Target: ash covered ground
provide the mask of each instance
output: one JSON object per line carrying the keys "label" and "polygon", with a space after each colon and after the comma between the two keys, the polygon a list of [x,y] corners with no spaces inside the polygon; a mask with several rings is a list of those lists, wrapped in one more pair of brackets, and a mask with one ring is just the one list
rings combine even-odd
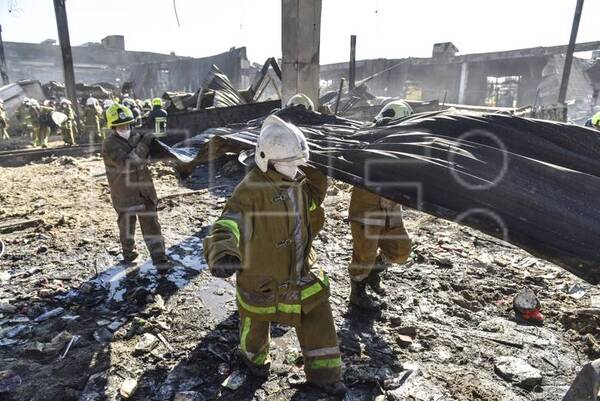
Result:
{"label": "ash covered ground", "polygon": [[[18,168],[0,168],[0,237],[6,245],[0,261],[0,400],[124,400],[122,392],[134,400],[327,400],[327,396],[304,384],[301,355],[293,329],[275,325],[272,330],[272,374],[265,380],[245,376],[232,355],[238,341],[238,321],[234,298],[234,280],[213,278],[208,272],[202,254],[202,239],[244,171],[235,160],[221,160],[216,166],[217,175],[210,180],[206,166],[198,167],[193,176],[181,181],[172,166],[161,163],[152,166],[160,199],[159,215],[170,256],[177,264],[167,276],[156,275],[138,231],[137,245],[142,254],[138,264],[127,268],[119,264],[120,254],[117,226],[100,157],[53,158]],[[346,269],[351,255],[351,237],[346,220],[350,186],[332,181],[325,202],[327,222],[314,244],[320,261],[333,283],[331,300],[343,355],[345,383],[350,387],[346,400],[561,400],[581,365],[600,356],[600,289],[588,285],[562,269],[479,232],[412,210],[405,210],[405,223],[414,243],[411,259],[405,266],[394,266],[384,275],[388,290],[381,313],[363,313],[348,307],[349,281]],[[543,326],[533,326],[518,320],[511,309],[513,296],[526,286],[536,291],[546,320]]]}

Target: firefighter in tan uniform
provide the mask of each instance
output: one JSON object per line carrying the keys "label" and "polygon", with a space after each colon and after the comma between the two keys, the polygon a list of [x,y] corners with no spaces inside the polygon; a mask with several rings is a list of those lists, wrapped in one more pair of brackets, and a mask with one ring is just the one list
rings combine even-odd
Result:
{"label": "firefighter in tan uniform", "polygon": [[10,139],[10,137],[7,130],[9,126],[8,121],[4,107],[4,103],[2,99],[0,99],[0,140],[5,140]]}
{"label": "firefighter in tan uniform", "polygon": [[60,112],[64,113],[67,117],[67,120],[63,124],[61,128],[62,135],[64,143],[68,146],[71,146],[75,144],[76,133],[75,114],[71,106],[71,101],[63,97],[60,102]]}
{"label": "firefighter in tan uniform", "polygon": [[[383,295],[385,290],[381,283],[381,274],[391,263],[404,263],[410,255],[411,249],[411,241],[404,227],[402,216],[402,209],[400,205],[364,189],[353,187],[351,195],[349,214],[353,244],[352,259],[349,268],[351,279],[351,287],[350,302],[359,308],[366,310],[377,310],[380,305],[365,292],[367,284],[376,294]],[[411,115],[413,111],[408,104],[402,101],[394,101],[386,105],[375,118],[375,125],[381,125]]]}
{"label": "firefighter in tan uniform", "polygon": [[30,99],[29,108],[34,136],[34,145],[40,146],[42,148],[47,148],[48,144],[48,138],[50,134],[50,126],[51,113],[55,110],[50,107],[44,106],[40,106],[36,99]]}
{"label": "firefighter in tan uniform", "polygon": [[94,143],[103,138],[102,133],[100,126],[100,119],[102,116],[102,110],[99,105],[98,100],[90,96],[86,101],[86,106],[83,113],[83,118],[84,128],[85,132],[83,140],[86,143]]}
{"label": "firefighter in tan uniform", "polygon": [[204,241],[204,254],[213,275],[221,277],[237,276],[237,303],[240,316],[240,357],[254,375],[267,375],[270,367],[269,347],[270,339],[270,323],[275,322],[295,327],[304,358],[304,365],[307,381],[334,395],[345,394],[346,388],[341,379],[341,359],[335,327],[329,302],[329,282],[324,272],[309,265],[308,257],[312,239],[309,218],[309,207],[312,197],[304,176],[297,167],[307,162],[309,154],[305,137],[298,128],[272,115],[264,121],[257,143],[255,157],[256,165],[235,189],[221,216],[213,225],[209,234]]}
{"label": "firefighter in tan uniform", "polygon": [[22,102],[17,109],[16,114],[16,118],[19,123],[21,131],[21,136],[29,136],[32,140],[33,145],[33,131],[31,123],[31,115],[29,107],[30,102],[29,98],[25,97]]}
{"label": "firefighter in tan uniform", "polygon": [[135,247],[134,237],[137,219],[139,221],[142,233],[153,263],[159,272],[168,271],[171,266],[165,254],[165,246],[157,214],[157,204],[158,200],[151,175],[147,165],[150,144],[155,139],[151,133],[142,134],[131,131],[131,125],[134,121],[133,115],[129,109],[118,104],[113,104],[106,112],[107,122],[113,130],[103,142],[102,153],[107,175],[113,205],[118,215],[118,224],[124,262],[131,263],[138,257]]}

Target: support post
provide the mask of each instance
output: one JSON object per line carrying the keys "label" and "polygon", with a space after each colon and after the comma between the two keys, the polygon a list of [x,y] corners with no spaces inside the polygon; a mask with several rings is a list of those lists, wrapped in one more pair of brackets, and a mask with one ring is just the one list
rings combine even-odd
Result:
{"label": "support post", "polygon": [[83,135],[83,129],[79,113],[79,109],[77,101],[74,71],[67,17],[65,0],[54,0],[54,6],[58,33],[62,56],[66,96],[72,103],[73,108],[76,115],[76,121],[80,137]]}
{"label": "support post", "polygon": [[349,74],[349,92],[353,91],[355,87],[356,73],[356,35],[351,35],[350,46],[350,51]]}
{"label": "support post", "polygon": [[581,17],[584,0],[577,0],[576,8],[572,26],[571,34],[566,56],[558,99],[558,104],[564,104],[566,99],[569,79],[573,59],[573,55],[575,48],[579,25]]}
{"label": "support post", "polygon": [[334,115],[337,115],[338,113],[339,106],[343,89],[344,83],[344,78],[341,78],[339,87],[336,99],[335,107],[334,111]]}
{"label": "support post", "polygon": [[320,45],[320,29],[322,0],[282,0],[282,104],[286,104],[289,99],[297,93],[303,93],[309,97],[318,109],[319,105],[319,81]]}
{"label": "support post", "polygon": [[9,79],[8,75],[6,62],[4,50],[4,46],[2,38],[2,28],[0,24],[0,73],[2,80],[3,85],[8,85],[9,83]]}
{"label": "support post", "polygon": [[465,104],[466,98],[466,92],[468,77],[469,70],[469,66],[467,62],[463,62],[461,66],[461,68],[459,86],[458,103],[461,104]]}

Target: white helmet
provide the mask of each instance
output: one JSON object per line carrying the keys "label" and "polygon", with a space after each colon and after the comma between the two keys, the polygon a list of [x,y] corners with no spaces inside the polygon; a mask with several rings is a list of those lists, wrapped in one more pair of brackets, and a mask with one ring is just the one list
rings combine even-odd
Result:
{"label": "white helmet", "polygon": [[28,106],[35,108],[39,108],[40,106],[37,100],[30,97]]}
{"label": "white helmet", "polygon": [[285,107],[303,106],[309,111],[314,111],[314,105],[311,99],[306,95],[302,93],[298,93],[290,98],[287,103]]}
{"label": "white helmet", "polygon": [[103,108],[106,109],[107,109],[114,104],[114,101],[111,99],[107,99],[103,101]]}
{"label": "white helmet", "polygon": [[30,103],[31,99],[27,97],[24,97],[22,101],[22,104],[26,106],[30,105]]}
{"label": "white helmet", "polygon": [[63,105],[71,105],[72,103],[69,99],[65,98],[63,98],[60,100],[60,104]]}
{"label": "white helmet", "polygon": [[309,152],[307,142],[303,133],[295,126],[285,122],[275,115],[270,115],[265,120],[262,126],[261,131],[256,144],[255,161],[261,171],[266,172],[270,163],[279,172],[291,178],[295,177],[299,166],[305,164],[309,158]]}
{"label": "white helmet", "polygon": [[98,105],[98,100],[93,97],[89,97],[86,101],[86,106],[94,106]]}
{"label": "white helmet", "polygon": [[381,121],[386,118],[393,120],[401,118],[407,117],[413,114],[413,111],[410,105],[406,102],[402,100],[396,100],[386,104],[374,119],[375,122],[377,123]]}

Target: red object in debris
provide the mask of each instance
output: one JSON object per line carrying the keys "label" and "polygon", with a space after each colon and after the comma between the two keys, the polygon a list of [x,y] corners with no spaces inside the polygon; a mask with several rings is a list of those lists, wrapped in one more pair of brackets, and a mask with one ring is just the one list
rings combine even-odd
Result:
{"label": "red object in debris", "polygon": [[521,313],[521,317],[525,320],[529,321],[531,320],[539,322],[543,322],[544,321],[544,317],[542,313],[541,313],[539,309],[533,309],[535,310],[524,311]]}
{"label": "red object in debris", "polygon": [[513,308],[520,317],[526,321],[540,323],[544,322],[544,316],[540,313],[541,306],[539,301],[534,292],[530,288],[525,288],[515,296],[513,300]]}

